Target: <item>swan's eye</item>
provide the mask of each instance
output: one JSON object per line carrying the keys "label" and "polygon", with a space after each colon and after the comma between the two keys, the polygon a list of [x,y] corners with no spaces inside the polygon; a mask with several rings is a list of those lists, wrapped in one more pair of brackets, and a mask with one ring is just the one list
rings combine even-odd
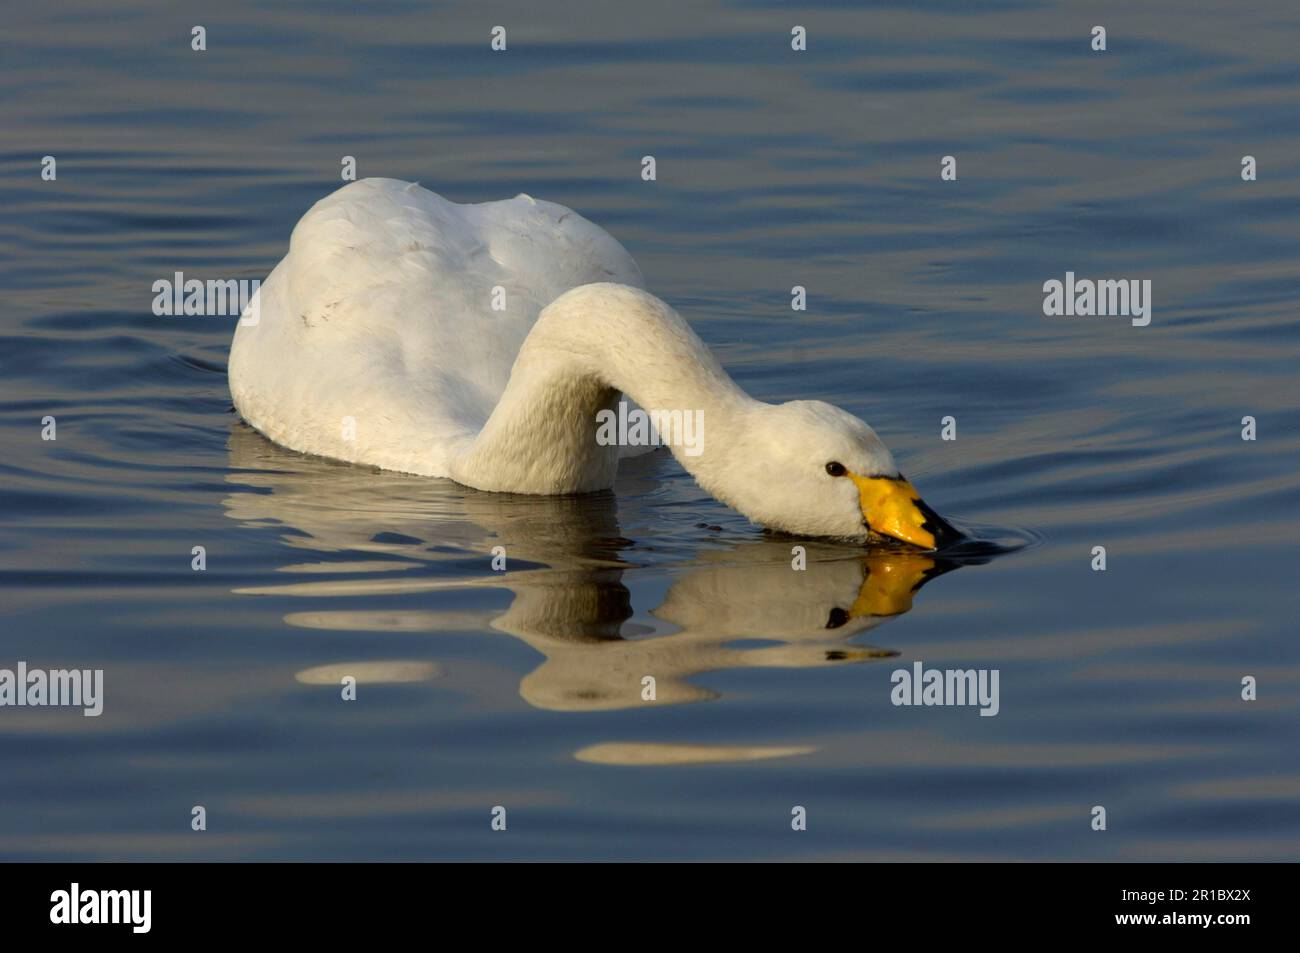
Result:
{"label": "swan's eye", "polygon": [[839,462],[832,461],[827,463],[825,467],[827,473],[833,477],[842,477],[847,473],[846,468]]}

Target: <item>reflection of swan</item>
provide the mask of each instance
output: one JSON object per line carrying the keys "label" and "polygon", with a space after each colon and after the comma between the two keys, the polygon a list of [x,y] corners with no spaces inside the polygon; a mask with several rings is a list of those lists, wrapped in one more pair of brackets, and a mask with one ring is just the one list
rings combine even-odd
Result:
{"label": "reflection of swan", "polygon": [[595,637],[578,633],[555,613],[539,590],[508,582],[517,594],[508,612],[492,621],[493,628],[515,635],[546,656],[546,661],[522,680],[520,694],[535,706],[555,710],[587,710],[635,707],[643,703],[643,678],[654,677],[657,704],[697,701],[716,697],[716,693],[688,682],[688,677],[709,671],[753,667],[805,668],[887,657],[898,653],[850,643],[849,639],[910,608],[912,593],[924,583],[935,562],[924,555],[885,555],[810,562],[804,572],[791,569],[788,546],[768,541],[742,545],[724,554],[717,564],[690,569],[674,583],[653,616],[680,629],[654,638]]}
{"label": "reflection of swan", "polygon": [[634,766],[740,762],[795,756],[811,753],[815,748],[804,746],[766,746],[678,744],[647,742],[611,742],[592,745],[575,752],[577,760],[593,763]]}
{"label": "reflection of swan", "polygon": [[[751,667],[809,667],[870,660],[892,653],[852,643],[850,639],[911,608],[912,594],[930,577],[948,567],[919,552],[867,554],[850,547],[804,541],[807,569],[792,569],[791,541],[772,538],[747,540],[728,549],[707,550],[686,567],[671,566],[673,583],[644,624],[632,625],[631,593],[623,581],[634,545],[619,536],[612,495],[537,498],[478,493],[448,483],[387,474],[351,479],[347,467],[279,451],[240,425],[231,433],[232,482],[271,492],[236,492],[225,500],[228,515],[247,524],[283,528],[287,545],[342,556],[342,561],[300,561],[280,569],[286,580],[239,591],[300,597],[310,603],[285,619],[304,628],[419,632],[491,628],[522,639],[546,658],[520,685],[520,695],[537,707],[556,710],[596,710],[643,706],[643,678],[655,678],[655,705],[679,703],[716,697],[688,680],[705,671]],[[332,597],[463,590],[483,587],[510,589],[515,596],[505,612],[468,609],[330,608]],[[503,546],[513,567],[506,573],[489,572],[486,554],[493,546]]]}
{"label": "reflection of swan", "polygon": [[636,263],[612,237],[569,209],[524,197],[479,205],[456,205],[412,184],[374,178],[348,185],[314,205],[293,231],[289,252],[263,285],[232,345],[228,372],[235,405],[248,422],[275,441],[296,450],[403,472],[446,477],[478,489],[535,494],[581,493],[612,487],[618,466],[619,440],[598,439],[600,414],[614,410],[622,391],[669,426],[658,431],[679,461],[704,489],[763,526],[804,535],[842,537],[888,536],[932,550],[958,539],[956,531],[920,501],[875,433],[852,414],[818,401],[763,404],[742,392],[680,315],[644,290]]}
{"label": "reflection of swan", "polygon": [[318,666],[295,673],[295,680],[306,685],[339,685],[343,677],[351,677],[359,683],[389,683],[418,682],[438,677],[440,670],[434,663],[407,661],[387,661],[363,663],[343,663]]}

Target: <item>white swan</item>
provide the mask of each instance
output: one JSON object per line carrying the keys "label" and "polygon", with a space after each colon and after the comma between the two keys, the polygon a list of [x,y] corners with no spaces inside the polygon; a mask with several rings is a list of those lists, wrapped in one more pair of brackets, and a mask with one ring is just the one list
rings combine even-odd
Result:
{"label": "white swan", "polygon": [[314,205],[294,229],[288,253],[264,283],[237,327],[228,372],[235,406],[246,421],[275,442],[298,451],[410,473],[442,477],[482,490],[540,494],[577,493],[609,488],[615,479],[620,449],[597,441],[597,412],[615,408],[621,392],[651,411],[702,412],[705,427],[697,456],[674,444],[672,453],[704,489],[761,525],[795,534],[855,538],[883,535],[933,550],[960,535],[920,500],[877,435],[861,420],[829,404],[810,400],[768,405],[744,394],[679,314],[643,289],[638,266],[613,237],[569,209],[526,197],[477,205],[456,205],[412,183],[370,178],[344,187]]}

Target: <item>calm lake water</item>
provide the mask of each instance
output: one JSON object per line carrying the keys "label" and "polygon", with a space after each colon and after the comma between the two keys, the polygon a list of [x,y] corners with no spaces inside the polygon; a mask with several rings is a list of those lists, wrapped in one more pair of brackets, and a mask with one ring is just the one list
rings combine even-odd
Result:
{"label": "calm lake water", "polygon": [[[0,381],[0,666],[103,668],[105,711],[0,708],[0,857],[7,859],[877,859],[1284,860],[1298,857],[1300,361],[1300,7],[1291,2],[932,3],[702,4],[648,4],[97,4],[18,5],[6,13],[0,104]],[[767,536],[709,497],[663,452],[626,467],[614,493],[568,500],[502,496],[300,456],[271,445],[233,415],[224,371],[234,319],[153,316],[151,284],[162,277],[265,278],[304,210],[338,185],[341,157],[355,155],[359,174],[413,179],[459,202],[528,194],[569,205],[613,233],[641,264],[649,288],[685,314],[748,391],[763,399],[826,398],[872,422],[931,506],[1011,553],[958,567],[811,542],[807,572],[790,570],[791,540]],[[891,705],[891,672],[920,660],[928,667],[998,669],[1001,711]],[[1152,280],[1153,319],[1044,317],[1042,283],[1065,275]],[[340,672],[360,678],[357,701],[340,700]],[[1108,28],[1107,52],[1089,49],[1093,24]],[[939,181],[942,156],[958,158],[958,180]],[[808,52],[790,50],[793,25],[808,28]],[[807,312],[790,310],[791,286],[807,287]],[[657,677],[658,701],[640,700],[642,675]],[[488,49],[495,24],[507,27],[507,52]],[[208,831],[190,831],[192,806],[207,808]],[[495,545],[511,554],[506,574],[490,570]],[[640,179],[642,155],[656,156],[658,181]],[[493,806],[508,809],[508,831],[489,829]],[[206,26],[207,52],[190,50],[193,25]],[[1259,181],[1242,181],[1242,156],[1256,157]],[[807,808],[808,830],[791,831],[793,806]],[[1091,830],[1093,806],[1107,808],[1107,831]],[[207,571],[191,570],[192,547],[206,547]],[[57,180],[40,178],[44,155],[57,157]],[[57,441],[41,440],[44,416],[57,418]],[[1258,700],[1241,700],[1243,677],[1257,679]],[[1258,440],[1242,440],[1242,417],[1257,419]]]}

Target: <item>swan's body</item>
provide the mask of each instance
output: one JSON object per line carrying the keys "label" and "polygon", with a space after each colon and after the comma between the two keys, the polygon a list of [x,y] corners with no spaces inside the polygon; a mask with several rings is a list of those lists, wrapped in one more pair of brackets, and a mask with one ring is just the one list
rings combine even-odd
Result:
{"label": "swan's body", "polygon": [[952,530],[918,500],[871,427],[824,402],[760,403],[741,391],[680,315],[644,290],[636,263],[610,235],[566,208],[525,197],[479,205],[456,205],[412,184],[380,179],[353,183],[314,205],[294,230],[289,252],[263,285],[250,315],[237,329],[228,370],[235,405],[246,421],[273,440],[294,450],[416,474],[446,477],[481,490],[542,494],[587,492],[612,486],[621,448],[596,441],[597,413],[614,408],[622,391],[646,409],[702,413],[704,435],[699,455],[672,452],[705,489],[762,525],[807,535],[860,537],[873,530],[933,549]]}
{"label": "swan's body", "polygon": [[[542,308],[571,287],[606,280],[640,287],[642,279],[635,262],[609,234],[564,207],[523,197],[479,205],[457,205],[413,184],[373,178],[346,186],[316,204],[294,228],[289,251],[258,292],[257,324],[240,324],[230,354],[230,383],[237,409],[252,426],[283,446],[336,459],[427,476],[450,476],[451,459],[478,435],[504,391],[516,356]],[[505,311],[492,310],[494,287],[503,288]]]}

